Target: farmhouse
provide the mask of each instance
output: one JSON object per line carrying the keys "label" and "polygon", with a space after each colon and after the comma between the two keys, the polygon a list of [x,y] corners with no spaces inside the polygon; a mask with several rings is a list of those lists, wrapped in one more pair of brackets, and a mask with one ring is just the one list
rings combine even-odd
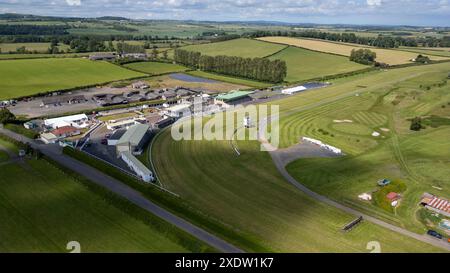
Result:
{"label": "farmhouse", "polygon": [[67,116],[56,118],[44,120],[44,125],[49,128],[57,129],[61,127],[70,126],[72,126],[79,129],[86,128],[89,126],[89,120],[86,114],[79,114],[77,115]]}
{"label": "farmhouse", "polygon": [[239,104],[250,101],[253,99],[248,96],[254,92],[242,91],[235,91],[230,93],[222,94],[218,95],[215,99],[215,104],[217,104],[221,106],[226,108]]}
{"label": "farmhouse", "polygon": [[148,132],[150,126],[146,124],[137,124],[130,127],[122,136],[116,143],[116,150],[118,155],[124,152],[130,152],[133,154],[141,154],[145,146],[150,139],[150,135]]}
{"label": "farmhouse", "polygon": [[94,53],[96,54],[91,54],[89,57],[90,60],[97,61],[103,60],[104,61],[110,61],[115,60],[117,56],[113,53]]}

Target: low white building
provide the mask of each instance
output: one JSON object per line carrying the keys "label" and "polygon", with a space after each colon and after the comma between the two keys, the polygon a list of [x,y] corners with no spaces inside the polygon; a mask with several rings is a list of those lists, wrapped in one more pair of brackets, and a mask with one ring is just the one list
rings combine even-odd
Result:
{"label": "low white building", "polygon": [[126,129],[134,125],[139,124],[146,123],[146,119],[143,117],[137,117],[139,118],[134,117],[132,118],[117,120],[111,120],[107,122],[106,121],[107,129],[110,130],[114,130],[123,128],[127,128]]}
{"label": "low white building", "polygon": [[328,150],[336,154],[342,154],[342,150],[333,146],[326,144],[319,140],[314,139],[306,137],[303,137],[302,140],[308,142],[312,143]]}
{"label": "low white building", "polygon": [[79,114],[77,115],[67,116],[49,119],[44,120],[44,124],[45,126],[50,128],[57,129],[62,127],[71,126],[80,129],[89,127],[89,120],[86,114]]}
{"label": "low white building", "polygon": [[46,144],[53,144],[57,142],[58,142],[58,137],[51,133],[42,133],[40,136],[40,140]]}
{"label": "low white building", "polygon": [[153,173],[141,162],[130,152],[122,152],[121,154],[121,158],[138,176],[142,178],[142,180],[146,182],[150,182],[154,180]]}
{"label": "low white building", "polygon": [[190,110],[191,105],[189,104],[180,104],[176,105],[166,108],[163,113],[168,116],[170,117],[179,118],[192,115],[191,114],[191,108]]}
{"label": "low white building", "polygon": [[296,87],[285,89],[281,91],[283,95],[284,94],[291,95],[296,93],[301,92],[305,90],[307,90],[307,88],[303,86],[298,86]]}

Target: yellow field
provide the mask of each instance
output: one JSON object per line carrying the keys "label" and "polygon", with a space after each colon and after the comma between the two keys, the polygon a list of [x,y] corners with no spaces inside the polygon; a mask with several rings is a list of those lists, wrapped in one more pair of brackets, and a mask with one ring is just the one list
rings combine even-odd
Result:
{"label": "yellow field", "polygon": [[[352,49],[356,49],[363,48],[363,46],[359,45],[342,44],[310,39],[305,39],[285,37],[264,37],[258,39],[265,41],[284,44],[295,46],[312,50],[341,55],[346,56],[350,56]],[[377,61],[393,65],[403,64],[411,62],[410,60],[417,57],[417,53],[403,51],[384,49],[377,48],[371,47],[364,47],[376,52],[377,56]],[[450,58],[435,56],[429,56],[431,60],[444,60]]]}

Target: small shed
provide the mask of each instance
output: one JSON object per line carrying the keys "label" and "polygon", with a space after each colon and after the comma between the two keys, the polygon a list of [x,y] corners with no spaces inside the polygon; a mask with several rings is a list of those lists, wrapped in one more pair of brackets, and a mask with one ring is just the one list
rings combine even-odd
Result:
{"label": "small shed", "polygon": [[400,195],[398,193],[394,192],[391,192],[387,194],[386,197],[387,199],[391,201],[391,202],[396,201],[400,199]]}

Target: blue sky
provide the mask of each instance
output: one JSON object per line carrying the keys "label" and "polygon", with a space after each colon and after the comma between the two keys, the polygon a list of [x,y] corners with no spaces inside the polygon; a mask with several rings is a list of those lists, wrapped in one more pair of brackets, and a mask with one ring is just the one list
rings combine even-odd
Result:
{"label": "blue sky", "polygon": [[216,20],[220,21],[229,20],[239,20],[250,21],[255,20],[278,21],[297,23],[328,23],[396,25],[450,26],[450,0],[0,0],[0,13],[20,13],[44,15],[95,17],[110,15],[115,16],[122,16],[135,19],[173,19]]}

